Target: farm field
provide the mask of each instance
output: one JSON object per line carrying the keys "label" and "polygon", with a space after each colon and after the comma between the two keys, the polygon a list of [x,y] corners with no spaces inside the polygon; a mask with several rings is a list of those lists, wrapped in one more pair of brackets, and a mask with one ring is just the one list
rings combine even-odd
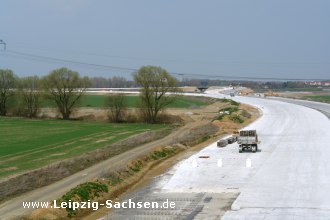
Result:
{"label": "farm field", "polygon": [[[271,89],[274,92],[322,92],[323,90],[323,88],[311,87],[306,87],[304,88],[289,88],[275,89]],[[270,90],[270,89],[255,89],[255,92],[266,92]]]}
{"label": "farm field", "polygon": [[[188,108],[196,106],[204,106],[208,104],[209,104],[208,100],[202,97],[187,97],[179,96],[175,102],[169,105],[169,108]],[[81,101],[79,105],[81,107],[104,107],[106,102],[107,96],[108,95],[92,95],[86,94],[88,95],[83,96]],[[127,104],[127,106],[130,108],[136,107],[139,101],[139,96],[128,95],[124,97]],[[53,107],[56,105],[48,100],[44,100],[43,107]]]}
{"label": "farm field", "polygon": [[34,120],[15,118],[0,118],[0,178],[13,174],[24,171],[41,167],[56,161],[63,159],[68,158],[103,147],[127,138],[133,135],[141,133],[150,130],[168,128],[168,126],[162,125],[134,124],[120,124],[98,123],[75,121],[47,120]]}
{"label": "farm field", "polygon": [[330,103],[330,95],[314,95],[312,96],[304,96],[303,98],[308,100],[320,102]]}

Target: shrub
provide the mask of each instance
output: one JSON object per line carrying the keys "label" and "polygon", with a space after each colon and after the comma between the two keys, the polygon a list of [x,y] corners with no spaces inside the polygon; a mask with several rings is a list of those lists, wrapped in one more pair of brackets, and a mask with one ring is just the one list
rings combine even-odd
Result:
{"label": "shrub", "polygon": [[238,111],[238,107],[226,107],[219,110],[223,112],[227,111],[231,114]]}
{"label": "shrub", "polygon": [[230,104],[235,106],[239,106],[239,103],[233,100],[230,100]]}
{"label": "shrub", "polygon": [[138,161],[134,162],[133,166],[128,167],[133,171],[136,172],[139,172],[141,169],[143,164],[142,163],[139,159]]}
{"label": "shrub", "polygon": [[238,115],[232,115],[228,118],[231,118],[229,119],[236,123],[242,123],[245,121]]}
{"label": "shrub", "polygon": [[122,182],[123,180],[118,173],[111,173],[107,178],[108,181],[110,185],[114,186]]}
{"label": "shrub", "polygon": [[226,103],[230,101],[229,99],[224,98],[219,100],[222,101],[220,102]]}
{"label": "shrub", "polygon": [[151,154],[151,158],[155,160],[166,157],[169,155],[171,155],[175,153],[175,149],[173,148],[164,148],[160,151],[155,151]]}
{"label": "shrub", "polygon": [[228,99],[224,98],[219,100],[224,103],[230,103],[230,104],[235,106],[239,106],[240,103],[237,102],[231,99]]}
{"label": "shrub", "polygon": [[203,142],[211,138],[210,137],[209,135],[206,135],[202,137],[201,141]]}
{"label": "shrub", "polygon": [[[87,201],[96,197],[98,197],[100,193],[104,192],[108,192],[108,186],[105,184],[97,182],[87,182],[82,184],[81,184],[76,187],[72,189],[64,195],[62,196],[61,201],[69,202],[69,200],[74,201]],[[75,215],[77,210],[73,210],[72,208],[67,207],[66,209],[68,213],[68,217],[73,217],[71,216]]]}
{"label": "shrub", "polygon": [[219,120],[219,121],[223,120],[225,115],[223,114],[220,115],[213,120]]}

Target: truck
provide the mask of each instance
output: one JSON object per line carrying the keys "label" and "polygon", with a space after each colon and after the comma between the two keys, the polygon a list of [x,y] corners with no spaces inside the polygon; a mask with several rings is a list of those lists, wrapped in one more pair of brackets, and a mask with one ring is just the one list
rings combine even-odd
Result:
{"label": "truck", "polygon": [[260,142],[258,139],[257,131],[255,130],[241,130],[238,135],[237,138],[237,142],[239,145],[239,153],[241,153],[245,150],[248,150],[253,152],[254,153],[258,151],[258,145]]}

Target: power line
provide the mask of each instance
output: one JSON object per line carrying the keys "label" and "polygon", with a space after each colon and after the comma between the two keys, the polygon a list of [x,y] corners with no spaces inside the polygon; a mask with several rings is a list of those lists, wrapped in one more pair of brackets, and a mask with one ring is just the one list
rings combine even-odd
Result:
{"label": "power line", "polygon": [[[107,65],[90,63],[71,60],[57,58],[26,53],[10,50],[0,53],[0,56],[2,54],[15,58],[51,63],[60,63],[71,64],[87,68],[103,70],[112,70],[128,72],[134,72],[138,70],[138,69],[126,67],[122,67]],[[191,77],[220,79],[237,80],[263,80],[286,81],[313,81],[311,80],[317,81],[330,80],[328,79],[296,78],[286,78],[264,77],[255,77],[237,76],[233,75],[229,76],[228,75],[208,74],[183,73],[182,73],[170,72],[170,74],[180,77]]]}
{"label": "power line", "polygon": [[98,53],[82,51],[72,50],[65,50],[52,47],[32,47],[26,46],[26,43],[21,43],[17,44],[17,43],[13,45],[17,45],[24,46],[27,48],[41,50],[47,50],[47,51],[51,50],[55,51],[68,53],[69,52],[88,55],[104,57],[123,59],[134,60],[146,60],[160,62],[169,62],[188,63],[192,63],[197,64],[195,63],[204,64],[235,64],[240,65],[238,64],[249,65],[330,65],[330,62],[313,62],[309,61],[303,62],[299,61],[293,62],[269,62],[247,61],[233,60],[229,61],[219,60],[218,61],[214,60],[197,60],[175,59],[170,59],[168,58],[162,59],[146,57],[124,56],[115,55],[111,54]]}
{"label": "power line", "polygon": [[37,61],[39,60],[42,61],[47,61],[59,63],[64,63],[73,64],[81,66],[87,66],[94,68],[99,68],[107,70],[115,70],[132,71],[136,71],[136,69],[131,68],[121,67],[106,65],[96,64],[83,62],[70,60],[57,58],[51,57],[43,56],[27,53],[18,52],[18,51],[7,50],[6,52],[10,55],[14,55],[24,57],[28,59],[33,59]]}

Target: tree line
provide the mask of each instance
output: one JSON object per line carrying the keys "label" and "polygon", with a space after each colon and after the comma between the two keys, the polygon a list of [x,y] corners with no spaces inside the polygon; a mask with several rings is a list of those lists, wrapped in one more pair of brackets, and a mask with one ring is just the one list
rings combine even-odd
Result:
{"label": "tree line", "polygon": [[130,88],[135,87],[137,86],[135,82],[131,80],[128,80],[124,77],[118,76],[114,76],[109,78],[103,77],[90,77],[91,87],[94,88]]}
{"label": "tree line", "polygon": [[[303,81],[258,81],[236,80],[232,80],[210,79],[186,78],[182,78],[177,85],[181,87],[186,86],[190,86],[195,87],[204,86],[208,87],[213,86],[242,86],[250,88],[256,91],[272,89],[281,89],[302,88],[315,87]],[[126,78],[118,76],[108,78],[104,77],[90,77],[91,85],[92,88],[130,88],[138,86],[134,80],[127,80]]]}
{"label": "tree line", "polygon": [[[42,102],[46,99],[54,102],[63,119],[70,119],[73,111],[78,104],[85,92],[87,88],[92,86],[92,80],[87,77],[83,77],[77,72],[64,67],[52,71],[47,75],[43,77],[33,76],[24,77],[20,78],[14,74],[12,70],[6,69],[0,69],[0,116],[7,116],[10,109],[11,115],[27,117],[30,118],[37,117],[39,111],[42,106]],[[177,93],[178,89],[176,88],[177,80],[173,77],[164,69],[160,67],[150,66],[143,66],[133,74],[134,84],[141,87],[139,108],[143,114],[146,122],[151,123],[156,123],[159,113],[167,106],[175,100],[176,95],[168,95],[168,93]],[[108,97],[107,106],[113,122],[121,122],[123,113],[126,107],[124,95],[116,94]],[[119,82],[124,82],[123,78],[119,77],[113,77],[112,80],[116,79]],[[122,84],[117,83],[119,88]]]}

